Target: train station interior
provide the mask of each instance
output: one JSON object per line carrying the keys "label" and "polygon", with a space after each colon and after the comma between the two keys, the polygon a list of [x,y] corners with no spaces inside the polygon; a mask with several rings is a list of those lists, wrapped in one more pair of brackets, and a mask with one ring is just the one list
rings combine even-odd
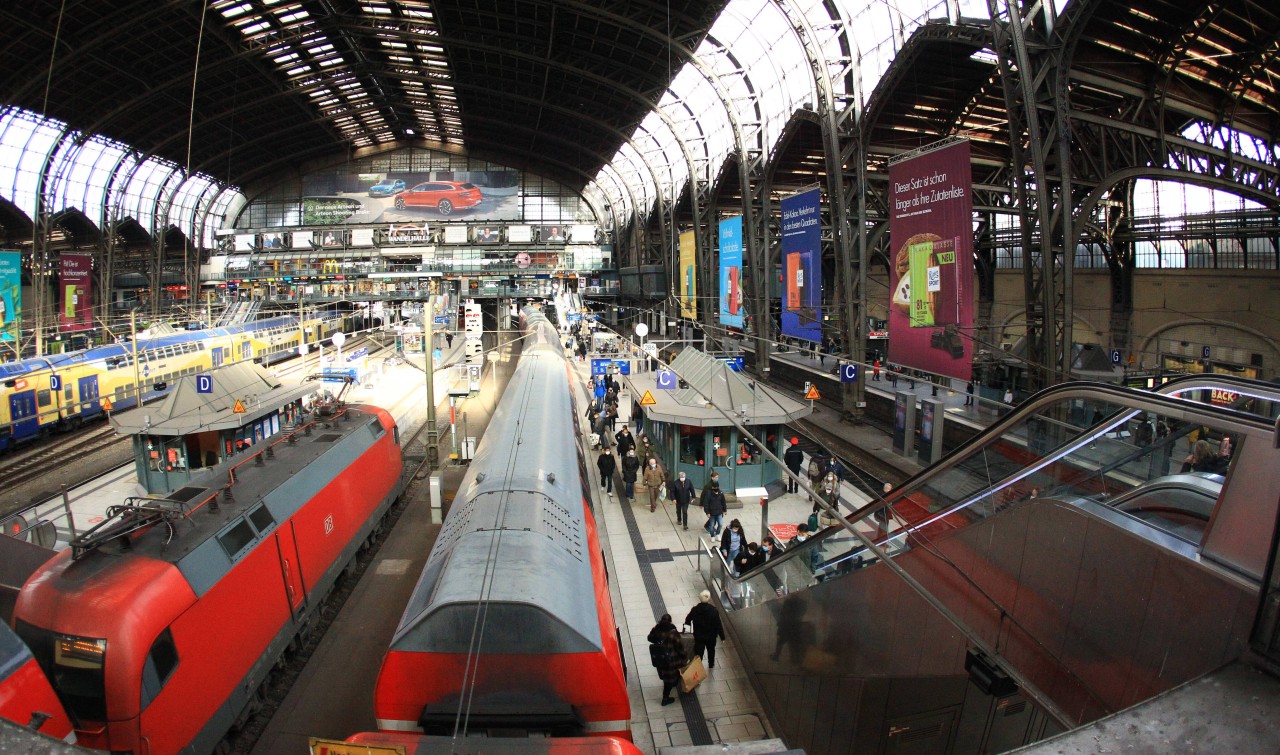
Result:
{"label": "train station interior", "polygon": [[[261,544],[280,550],[286,620],[223,703],[186,733],[117,732],[53,675],[71,722],[66,737],[0,706],[0,741],[120,751],[279,752],[341,746],[462,751],[428,737],[539,736],[585,752],[582,735],[610,741],[616,753],[929,753],[1274,750],[1280,733],[1280,197],[1280,11],[1263,1],[1053,0],[197,0],[181,3],[30,0],[0,10],[0,469],[0,617],[30,646],[47,573],[125,554],[171,561],[200,597]],[[458,673],[474,691],[389,717],[381,667],[446,635],[412,621],[431,615],[469,536],[531,529],[564,546],[584,590],[564,590],[532,555],[476,561],[477,588],[519,584],[493,611],[538,606],[510,657],[510,695],[485,709],[470,659]],[[365,458],[400,446],[404,470],[349,533],[331,512],[322,530],[351,538],[318,575],[307,573],[306,504],[276,511],[277,477],[320,502],[331,494],[305,482],[318,466],[370,477]],[[619,672],[630,716],[522,697],[536,647],[589,647],[611,660],[574,682],[601,690]],[[650,630],[667,613],[676,627],[702,602],[715,607],[724,636],[695,690],[671,693],[660,676]],[[530,507],[533,524],[476,524],[491,488]],[[574,627],[591,586],[600,622],[572,640],[551,639],[557,620]],[[168,710],[152,636],[142,706]],[[197,667],[175,618],[171,666]],[[702,506],[720,494],[730,537]],[[678,476],[695,492],[686,517],[676,504]],[[55,666],[71,645],[21,656]],[[555,480],[583,492],[566,510]],[[767,542],[758,562],[734,559]]]}

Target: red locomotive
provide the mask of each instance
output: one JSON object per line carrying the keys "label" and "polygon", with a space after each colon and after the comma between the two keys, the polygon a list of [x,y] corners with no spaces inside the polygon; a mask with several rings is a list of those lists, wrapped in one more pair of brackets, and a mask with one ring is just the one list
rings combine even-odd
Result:
{"label": "red locomotive", "polygon": [[402,491],[402,454],[394,418],[377,407],[349,407],[258,452],[252,462],[214,470],[210,478],[170,493],[168,499],[142,499],[110,510],[108,518],[33,574],[18,597],[14,622],[72,718],[81,745],[121,753],[210,752],[253,708],[258,688],[282,654],[300,635],[344,568],[379,526],[385,512]]}
{"label": "red locomotive", "polygon": [[574,737],[610,735],[630,739],[630,712],[625,667],[581,451],[568,367],[555,329],[537,310],[522,312],[529,333],[519,363],[461,485],[383,661],[373,701],[379,729],[460,737],[468,735]]}

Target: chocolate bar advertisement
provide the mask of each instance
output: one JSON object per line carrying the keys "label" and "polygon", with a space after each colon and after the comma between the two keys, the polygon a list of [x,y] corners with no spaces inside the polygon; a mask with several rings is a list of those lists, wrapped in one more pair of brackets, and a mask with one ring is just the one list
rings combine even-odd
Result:
{"label": "chocolate bar advertisement", "polygon": [[891,164],[889,172],[891,188],[890,257],[889,358],[894,363],[967,381],[971,378],[973,347],[973,241],[970,152],[969,141],[959,141]]}

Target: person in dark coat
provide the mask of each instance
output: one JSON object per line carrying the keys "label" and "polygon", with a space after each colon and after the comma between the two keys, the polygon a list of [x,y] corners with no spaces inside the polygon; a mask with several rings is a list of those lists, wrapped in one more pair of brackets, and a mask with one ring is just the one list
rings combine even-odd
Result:
{"label": "person in dark coat", "polygon": [[661,652],[654,652],[655,645],[651,645],[651,659],[656,661],[659,676],[663,683],[663,697],[660,703],[665,706],[675,702],[675,698],[671,694],[680,682],[681,672],[688,663],[679,632],[674,630],[667,633],[662,643],[656,645]]}
{"label": "person in dark coat", "polygon": [[619,455],[624,456],[631,450],[636,447],[635,439],[628,427],[624,425],[622,429],[616,433],[615,437]]}
{"label": "person in dark coat", "polygon": [[713,478],[711,482],[703,489],[700,499],[700,505],[709,518],[706,527],[708,534],[712,537],[719,536],[722,528],[723,516],[727,508],[727,503],[724,495],[720,488],[718,479]]}
{"label": "person in dark coat", "polygon": [[616,460],[610,452],[609,448],[606,446],[601,452],[597,460],[597,465],[600,473],[602,484],[602,488],[606,490],[609,496],[613,494],[612,489],[613,477],[617,467]]}
{"label": "person in dark coat", "polygon": [[715,652],[717,640],[724,640],[725,636],[719,613],[711,603],[711,593],[704,589],[699,595],[699,603],[692,608],[684,620],[684,624],[692,626],[694,641],[694,654],[701,658],[705,648],[709,668],[715,668]]}
{"label": "person in dark coat", "polygon": [[674,500],[677,517],[677,521],[686,531],[688,528],[688,508],[695,494],[693,484],[688,480],[685,472],[680,471],[676,480],[671,483],[670,497]]}
{"label": "person in dark coat", "polygon": [[[800,447],[798,437],[791,437],[791,444],[784,454],[784,462],[788,470],[798,477],[801,473],[803,464],[803,452]],[[793,493],[798,492],[798,482],[793,478],[789,476],[787,479],[787,493]]]}
{"label": "person in dark coat", "polygon": [[640,466],[640,461],[637,457],[633,448],[622,459],[622,475],[625,487],[624,491],[627,498],[633,500],[635,495],[635,486],[637,474]]}

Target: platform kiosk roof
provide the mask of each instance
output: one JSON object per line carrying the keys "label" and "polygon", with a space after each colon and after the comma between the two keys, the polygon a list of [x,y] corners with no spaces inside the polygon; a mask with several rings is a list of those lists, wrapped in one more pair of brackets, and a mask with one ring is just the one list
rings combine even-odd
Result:
{"label": "platform kiosk roof", "polygon": [[[284,384],[262,367],[251,363],[238,363],[222,367],[212,373],[212,392],[198,393],[196,375],[181,377],[171,392],[160,403],[111,414],[110,423],[121,435],[134,435],[144,432],[156,436],[186,436],[197,432],[239,428],[273,412],[290,403],[317,391],[321,386],[314,382],[292,387]],[[241,414],[234,411],[237,401],[241,402],[244,410]]]}
{"label": "platform kiosk roof", "polygon": [[728,363],[692,348],[685,348],[672,362],[670,367],[687,387],[665,390],[657,389],[657,372],[652,372],[629,375],[629,382],[638,400],[647,390],[657,403],[643,407],[648,420],[704,427],[714,427],[729,424],[724,413],[729,412],[739,421],[746,424],[786,423],[807,416],[813,411],[805,403],[788,397],[731,368]]}

